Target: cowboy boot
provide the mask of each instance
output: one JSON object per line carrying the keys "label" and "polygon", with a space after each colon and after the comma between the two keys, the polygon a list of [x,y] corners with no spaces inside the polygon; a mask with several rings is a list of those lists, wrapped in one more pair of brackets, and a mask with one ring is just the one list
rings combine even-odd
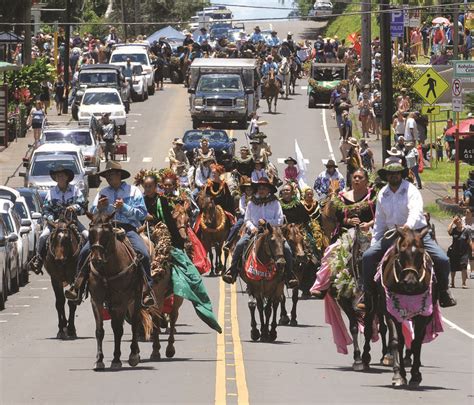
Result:
{"label": "cowboy boot", "polygon": [[40,273],[42,276],[43,272],[42,269],[43,265],[43,261],[42,257],[38,254],[33,257],[33,258],[29,263],[29,269],[34,272],[34,273],[39,275]]}
{"label": "cowboy boot", "polygon": [[449,289],[439,291],[439,296],[438,298],[440,306],[444,308],[449,307],[456,306],[457,302],[453,297]]}
{"label": "cowboy boot", "polygon": [[75,302],[77,302],[81,300],[82,294],[82,290],[85,282],[86,276],[83,272],[80,272],[76,277],[74,281],[74,282],[69,289],[65,291],[65,297],[69,300]]}
{"label": "cowboy boot", "polygon": [[327,290],[321,291],[316,290],[310,293],[311,297],[315,298],[316,299],[323,299],[325,296],[327,292]]}
{"label": "cowboy boot", "polygon": [[152,293],[152,288],[147,283],[145,289],[144,287],[143,296],[143,306],[146,307],[150,307],[154,305],[155,305],[155,301],[154,296]]}
{"label": "cowboy boot", "polygon": [[222,275],[222,279],[225,283],[230,284],[234,284],[236,280],[236,271],[231,267]]}

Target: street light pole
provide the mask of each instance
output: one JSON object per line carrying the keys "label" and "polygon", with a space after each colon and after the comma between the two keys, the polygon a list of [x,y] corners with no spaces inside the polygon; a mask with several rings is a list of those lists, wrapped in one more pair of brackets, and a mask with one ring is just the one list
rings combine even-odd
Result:
{"label": "street light pole", "polygon": [[393,105],[393,92],[391,55],[391,42],[390,23],[389,0],[381,0],[380,6],[381,16],[380,20],[381,22],[380,30],[381,36],[381,62],[383,75],[381,81],[381,93],[383,105],[382,126],[382,157],[384,161],[388,156],[387,152],[391,146],[391,129]]}
{"label": "street light pole", "polygon": [[65,32],[65,40],[64,63],[64,69],[63,74],[64,72],[65,94],[65,99],[63,105],[63,113],[66,114],[68,113],[69,86],[70,80],[69,70],[70,50],[70,31],[71,9],[71,0],[66,0],[66,13],[65,17],[66,21]]}

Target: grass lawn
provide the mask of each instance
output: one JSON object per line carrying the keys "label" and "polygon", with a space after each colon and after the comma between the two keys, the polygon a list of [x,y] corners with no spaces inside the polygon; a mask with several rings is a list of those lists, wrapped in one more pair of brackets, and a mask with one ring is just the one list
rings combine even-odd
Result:
{"label": "grass lawn", "polygon": [[[348,35],[361,30],[361,15],[343,15],[337,17],[329,23],[325,32],[326,37],[330,37],[332,38],[336,35],[341,39],[346,39]],[[375,13],[371,15],[371,20],[372,38],[380,35],[380,29],[376,21],[376,15]],[[361,12],[360,4],[349,4],[345,10],[345,12]]]}
{"label": "grass lawn", "polygon": [[[438,167],[434,165],[433,169],[425,166],[424,171],[420,175],[423,182],[433,182],[454,183],[455,179],[455,164],[446,161],[438,162]],[[463,183],[468,177],[469,171],[471,168],[469,165],[461,163],[460,166],[460,183]]]}
{"label": "grass lawn", "polygon": [[449,219],[453,217],[453,214],[447,211],[443,210],[436,203],[432,203],[430,204],[426,204],[424,207],[424,211],[429,212],[431,216],[432,217],[438,219]]}

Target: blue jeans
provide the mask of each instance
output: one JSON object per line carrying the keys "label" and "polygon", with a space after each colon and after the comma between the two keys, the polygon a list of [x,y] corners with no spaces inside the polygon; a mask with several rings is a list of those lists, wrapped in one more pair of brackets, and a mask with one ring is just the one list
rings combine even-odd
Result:
{"label": "blue jeans", "polygon": [[226,240],[227,243],[232,241],[235,235],[240,229],[244,223],[244,218],[242,217],[237,220],[237,221],[231,228],[229,232],[229,234]]}
{"label": "blue jeans", "polygon": [[[230,274],[235,277],[238,273],[238,267],[239,261],[244,260],[243,256],[246,248],[251,238],[251,237],[248,233],[244,234],[236,245],[233,253],[231,265],[229,269]],[[288,278],[291,275],[292,271],[293,258],[291,249],[288,243],[285,240],[284,245],[284,255],[286,263],[285,266],[285,272]]]}
{"label": "blue jeans", "polygon": [[422,186],[421,177],[420,179],[419,170],[419,165],[415,165],[410,169],[415,177],[418,187],[419,188],[423,187]]}
{"label": "blue jeans", "polygon": [[[373,284],[378,265],[386,251],[393,245],[396,235],[388,239],[383,238],[370,247],[363,255],[362,263],[364,283],[364,290],[368,292]],[[440,291],[444,291],[448,289],[448,282],[450,271],[450,264],[448,256],[446,254],[432,238],[430,234],[427,234],[423,240],[424,246],[434,263],[434,271],[436,275],[438,287]]]}
{"label": "blue jeans", "polygon": [[[150,257],[145,244],[142,238],[134,231],[130,231],[125,233],[130,242],[135,252],[137,252],[141,257],[140,266],[143,272],[147,279],[150,285],[152,281],[151,274],[151,262]],[[81,250],[76,271],[77,276],[81,272],[87,276],[89,272],[89,266],[84,264],[91,252],[89,240]]]}

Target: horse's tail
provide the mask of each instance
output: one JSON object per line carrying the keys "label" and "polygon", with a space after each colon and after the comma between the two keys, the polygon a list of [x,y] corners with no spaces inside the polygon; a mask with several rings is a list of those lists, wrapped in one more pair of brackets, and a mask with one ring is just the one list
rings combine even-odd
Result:
{"label": "horse's tail", "polygon": [[153,331],[154,325],[152,314],[147,309],[141,308],[140,311],[140,320],[143,328],[145,340],[149,340]]}

